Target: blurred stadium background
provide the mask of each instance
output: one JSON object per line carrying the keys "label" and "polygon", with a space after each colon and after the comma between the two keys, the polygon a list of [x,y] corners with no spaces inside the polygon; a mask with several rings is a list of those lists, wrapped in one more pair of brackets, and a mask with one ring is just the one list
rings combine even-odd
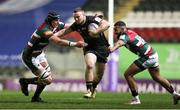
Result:
{"label": "blurred stadium background", "polygon": [[[87,15],[94,15],[98,13],[104,14],[106,20],[108,17],[108,0],[19,0],[0,0],[0,30],[1,35],[0,40],[0,90],[19,90],[18,78],[23,77],[31,77],[32,73],[25,68],[21,61],[21,51],[36,28],[44,19],[49,10],[55,10],[59,12],[61,16],[61,21],[68,23],[73,23],[72,10],[77,7],[81,7],[86,11]],[[158,51],[159,55],[161,74],[170,80],[177,91],[180,92],[180,16],[180,0],[114,0],[114,21],[121,20],[125,21],[128,27],[138,33]],[[85,67],[82,50],[77,48],[72,48],[53,45],[55,44],[50,44],[46,51],[47,58],[53,72],[54,82],[45,89],[48,91],[85,91],[84,76]],[[108,62],[107,69],[100,86],[98,87],[99,91],[128,92],[128,86],[123,78],[123,74],[126,68],[135,60],[136,56],[130,54],[126,49],[122,48],[110,57],[114,59],[115,68],[112,68],[112,62]],[[158,84],[151,80],[151,78],[146,71],[142,73],[139,73],[136,77],[138,80],[139,91],[155,93],[160,92],[166,92]],[[72,32],[64,37],[72,41],[83,40],[77,32]],[[34,86],[30,86],[29,89],[34,91]]]}

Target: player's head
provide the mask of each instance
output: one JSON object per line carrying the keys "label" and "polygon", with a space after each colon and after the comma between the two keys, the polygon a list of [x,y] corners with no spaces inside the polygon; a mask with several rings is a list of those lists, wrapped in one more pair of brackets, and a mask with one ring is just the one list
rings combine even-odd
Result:
{"label": "player's head", "polygon": [[127,30],[125,22],[121,21],[117,21],[114,25],[114,33],[117,34],[121,34],[125,32]]}
{"label": "player's head", "polygon": [[45,22],[53,27],[57,27],[59,23],[60,16],[57,12],[53,11],[50,11],[47,16],[45,20]]}
{"label": "player's head", "polygon": [[73,15],[74,19],[77,24],[84,24],[86,19],[84,12],[85,11],[80,8],[77,8],[73,11]]}

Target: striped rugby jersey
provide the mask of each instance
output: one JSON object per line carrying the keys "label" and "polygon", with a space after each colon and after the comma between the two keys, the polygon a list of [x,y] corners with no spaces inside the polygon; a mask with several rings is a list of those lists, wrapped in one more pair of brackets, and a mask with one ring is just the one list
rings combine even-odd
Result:
{"label": "striped rugby jersey", "polygon": [[145,41],[144,40],[143,38],[138,35],[138,34],[131,30],[128,30],[128,31],[120,35],[118,35],[118,39],[122,40],[125,44],[125,47],[131,51],[132,52],[141,57],[147,57],[152,55],[157,52]]}
{"label": "striped rugby jersey", "polygon": [[54,33],[58,31],[59,30],[63,29],[65,24],[61,22],[60,22],[58,27],[53,29],[53,31],[49,26],[49,25],[44,22],[44,23],[41,24],[35,31],[32,35],[30,40],[29,40],[27,45],[24,50],[24,52],[29,53],[27,54],[32,54],[41,53],[43,51],[44,47],[46,47],[49,43],[49,38],[45,36],[44,37],[44,32],[48,31],[52,31]]}

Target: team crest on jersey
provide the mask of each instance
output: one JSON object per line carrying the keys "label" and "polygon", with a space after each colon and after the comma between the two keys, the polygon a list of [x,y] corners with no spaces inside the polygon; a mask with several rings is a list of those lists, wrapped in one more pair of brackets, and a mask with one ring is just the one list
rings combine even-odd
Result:
{"label": "team crest on jersey", "polygon": [[25,12],[31,10],[42,6],[47,4],[53,0],[43,0],[43,3],[42,0],[1,0],[0,5],[0,14],[13,14]]}

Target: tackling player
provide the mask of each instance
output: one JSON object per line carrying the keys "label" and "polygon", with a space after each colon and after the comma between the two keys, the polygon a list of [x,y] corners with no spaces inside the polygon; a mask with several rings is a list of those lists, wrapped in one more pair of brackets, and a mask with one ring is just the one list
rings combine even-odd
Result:
{"label": "tackling player", "polygon": [[[107,40],[103,32],[109,28],[109,25],[107,21],[97,16],[86,16],[84,12],[81,8],[78,8],[74,10],[73,15],[75,21],[70,27],[63,31],[60,31],[53,35],[54,36],[62,36],[73,31],[76,31],[80,33],[84,40],[88,45],[89,46],[84,47],[84,56],[86,65],[85,78],[87,90],[87,93],[84,94],[84,98],[95,98],[96,90],[96,88],[98,84],[101,80],[104,73],[105,68],[107,60],[107,58],[109,54],[108,49],[109,45]],[[89,24],[92,24],[90,23],[94,23],[98,25],[98,28],[96,29],[89,30]],[[94,72],[93,72],[96,67],[96,76],[94,76]]]}
{"label": "tackling player", "polygon": [[31,102],[42,102],[42,100],[40,97],[41,92],[42,92],[46,85],[50,84],[52,81],[51,70],[44,53],[43,50],[49,43],[49,41],[51,41],[59,45],[70,46],[81,47],[85,46],[85,43],[81,41],[77,42],[69,42],[71,41],[61,39],[57,37],[52,37],[53,34],[59,30],[63,29],[68,26],[63,23],[59,21],[60,16],[57,12],[53,11],[52,11],[50,12],[49,12],[45,20],[35,31],[32,35],[30,40],[28,41],[27,45],[24,49],[22,53],[22,59],[25,65],[31,70],[33,74],[37,76],[38,77],[30,78],[20,78],[19,82],[20,82],[21,89],[24,95],[27,96],[29,95],[28,88],[28,84],[33,84],[37,85],[37,87],[33,97],[32,98]]}
{"label": "tackling player", "polygon": [[164,87],[168,92],[172,94],[173,98],[173,103],[176,104],[178,103],[178,100],[180,100],[180,94],[175,91],[171,85],[168,80],[167,80],[161,76],[160,77],[160,72],[158,60],[158,53],[143,39],[138,34],[131,30],[128,30],[125,23],[123,21],[119,21],[114,24],[114,31],[118,36],[118,40],[115,44],[114,47],[110,48],[110,52],[112,52],[117,49],[123,46],[124,46],[132,52],[139,56],[139,58],[132,63],[125,72],[124,74],[125,78],[126,79],[132,94],[133,98],[130,104],[139,104],[141,103],[139,98],[137,85],[133,76],[138,73],[143,71],[147,68],[150,74],[153,79],[154,80]]}

